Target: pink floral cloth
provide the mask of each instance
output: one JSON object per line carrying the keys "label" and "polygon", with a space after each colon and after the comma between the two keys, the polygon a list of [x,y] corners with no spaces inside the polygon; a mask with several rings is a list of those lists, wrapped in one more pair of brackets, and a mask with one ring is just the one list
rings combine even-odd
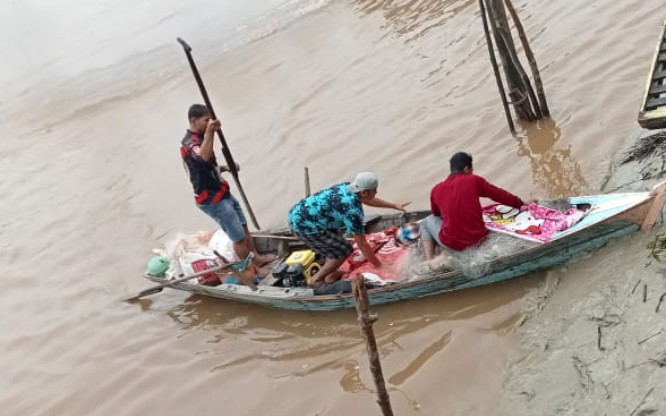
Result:
{"label": "pink floral cloth", "polygon": [[531,203],[518,209],[498,204],[490,205],[483,207],[484,222],[487,229],[498,230],[516,234],[524,238],[540,242],[547,242],[552,240],[556,232],[566,230],[578,222],[585,216],[585,212],[575,208],[571,208],[563,212],[541,206],[535,203]]}

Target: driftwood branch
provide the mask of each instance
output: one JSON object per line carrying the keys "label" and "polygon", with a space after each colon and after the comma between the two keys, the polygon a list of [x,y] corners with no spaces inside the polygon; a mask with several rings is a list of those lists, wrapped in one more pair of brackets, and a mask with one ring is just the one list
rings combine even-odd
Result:
{"label": "driftwood branch", "polygon": [[639,404],[636,407],[630,414],[629,416],[633,416],[640,408],[645,402],[649,395],[653,392],[654,388],[653,386],[646,394]]}
{"label": "driftwood branch", "polygon": [[653,334],[646,338],[638,342],[638,345],[640,345],[659,335],[663,332],[662,331],[661,329],[660,331],[654,334]]}
{"label": "driftwood branch", "polygon": [[666,292],[660,296],[658,303],[656,307],[655,312],[658,313],[661,305],[664,300],[666,297]]}
{"label": "driftwood branch", "polygon": [[362,335],[365,340],[370,364],[370,368],[377,391],[378,398],[377,402],[381,409],[384,416],[393,416],[393,413],[390,402],[384,379],[375,336],[372,326],[378,318],[376,314],[369,314],[369,300],[363,276],[359,273],[354,280],[353,285],[353,292],[356,302],[356,307],[358,314],[358,319]]}

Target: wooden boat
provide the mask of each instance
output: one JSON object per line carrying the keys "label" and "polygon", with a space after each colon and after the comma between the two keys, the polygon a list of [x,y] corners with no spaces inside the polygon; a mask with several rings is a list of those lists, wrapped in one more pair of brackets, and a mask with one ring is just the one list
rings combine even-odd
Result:
{"label": "wooden boat", "polygon": [[[565,263],[577,254],[601,247],[612,239],[632,233],[643,227],[647,228],[653,225],[660,214],[666,198],[666,182],[657,185],[649,192],[628,193],[574,197],[568,198],[568,204],[587,207],[587,214],[582,220],[567,230],[556,233],[552,241],[522,250],[510,255],[491,260],[483,277],[469,278],[460,271],[452,271],[414,280],[403,281],[368,290],[370,302],[374,305],[427,296],[499,282]],[[214,287],[184,282],[175,284],[174,288],[203,295],[277,308],[316,311],[328,311],[355,307],[352,293],[329,295],[315,295],[313,289],[305,287],[289,288],[259,285],[256,291],[247,286],[224,283]],[[259,252],[275,252],[287,250],[298,244],[283,231],[262,237],[254,237]],[[404,221],[404,214],[382,216],[367,224],[367,232],[376,232]],[[407,215],[407,221],[414,221],[426,216],[429,212],[412,212]],[[164,278],[147,275],[146,278],[158,283],[165,283]]]}
{"label": "wooden boat", "polygon": [[645,90],[641,106],[638,117],[638,122],[643,128],[650,129],[659,129],[666,128],[666,20],[659,37],[648,76]]}

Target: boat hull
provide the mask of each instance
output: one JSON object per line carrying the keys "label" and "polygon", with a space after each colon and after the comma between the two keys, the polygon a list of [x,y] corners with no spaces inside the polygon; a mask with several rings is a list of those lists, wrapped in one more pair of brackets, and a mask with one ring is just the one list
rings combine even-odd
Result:
{"label": "boat hull", "polygon": [[[556,244],[535,252],[522,255],[509,264],[499,264],[491,266],[491,271],[484,276],[470,280],[460,273],[393,285],[385,288],[369,290],[370,304],[375,305],[428,296],[495,283],[511,279],[566,263],[579,254],[602,247],[610,240],[633,233],[639,229],[639,225],[632,222],[622,221],[600,226],[594,233],[586,233],[573,237],[577,240],[575,244]],[[247,291],[242,287],[225,290],[194,284],[180,283],[173,288],[213,297],[261,305],[269,307],[294,310],[327,311],[354,308],[354,300],[351,294],[285,298],[279,299],[268,293],[255,293]],[[160,279],[152,278],[157,283]]]}
{"label": "boat hull", "polygon": [[[371,305],[376,305],[433,295],[500,282],[564,264],[582,253],[597,249],[605,245],[610,240],[630,234],[640,229],[640,224],[650,208],[653,197],[645,194],[631,194],[632,199],[628,206],[619,205],[613,206],[613,199],[605,196],[589,197],[599,199],[602,207],[605,203],[608,208],[600,214],[592,214],[588,216],[590,224],[583,224],[580,230],[573,229],[571,233],[548,243],[524,250],[512,255],[496,259],[489,264],[485,274],[477,278],[469,278],[461,272],[450,272],[436,276],[397,283],[368,291]],[[202,295],[276,308],[296,310],[327,311],[354,308],[354,300],[352,294],[329,295],[315,296],[310,288],[280,288],[262,285],[256,292],[245,286],[224,284],[213,287],[184,282],[172,287]],[[164,282],[160,278],[145,276],[156,282]],[[379,227],[385,226],[385,222],[378,222]]]}

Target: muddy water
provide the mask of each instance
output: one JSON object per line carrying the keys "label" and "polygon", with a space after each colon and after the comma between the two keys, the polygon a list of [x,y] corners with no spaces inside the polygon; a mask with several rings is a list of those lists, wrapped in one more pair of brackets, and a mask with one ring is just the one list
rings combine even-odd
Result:
{"label": "muddy water", "polygon": [[[366,358],[352,312],[309,314],[268,310],[166,291],[135,306],[117,300],[146,286],[139,278],[151,249],[174,233],[213,227],[211,221],[195,209],[176,149],[186,125],[185,110],[200,99],[175,36],[190,40],[234,155],[240,163],[243,184],[263,228],[283,225],[286,211],[302,194],[302,166],[309,165],[313,189],[349,178],[356,170],[371,169],[380,173],[380,196],[425,209],[430,186],[447,173],[447,159],[455,151],[466,150],[474,154],[476,172],[523,196],[556,196],[598,191],[611,173],[610,158],[638,134],[635,118],[658,26],[660,1],[516,1],[541,68],[554,120],[520,128],[515,137],[508,134],[489,65],[476,1],[296,1],[285,4],[280,0],[167,2],[9,0],[0,14],[0,32],[6,40],[0,75],[0,257],[3,267],[0,296],[0,407],[6,415],[213,414],[331,415],[376,412]],[[500,396],[505,364],[517,346],[513,334],[526,293],[543,279],[542,274],[505,284],[377,308],[382,318],[376,326],[389,388],[397,414],[491,414]]]}

